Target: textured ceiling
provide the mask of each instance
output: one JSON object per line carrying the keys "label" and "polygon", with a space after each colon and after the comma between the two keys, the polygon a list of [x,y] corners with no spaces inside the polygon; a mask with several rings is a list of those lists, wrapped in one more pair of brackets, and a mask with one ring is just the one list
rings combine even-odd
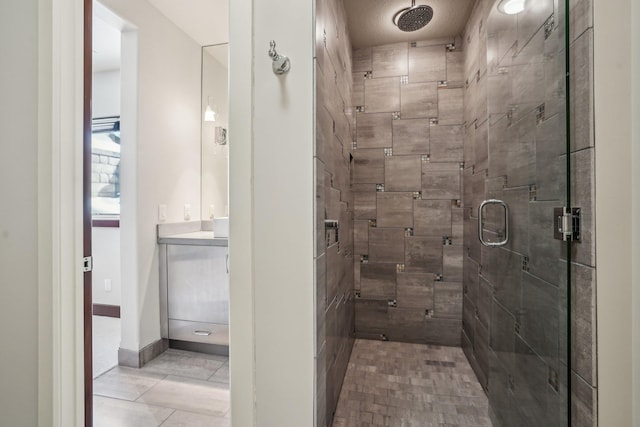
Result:
{"label": "textured ceiling", "polygon": [[367,47],[399,42],[403,42],[454,37],[461,34],[472,10],[475,0],[416,0],[417,5],[427,4],[433,8],[434,14],[432,21],[425,27],[417,31],[407,33],[400,30],[393,24],[392,19],[396,12],[411,5],[411,0],[344,0],[348,18],[348,23],[351,41],[354,48]]}

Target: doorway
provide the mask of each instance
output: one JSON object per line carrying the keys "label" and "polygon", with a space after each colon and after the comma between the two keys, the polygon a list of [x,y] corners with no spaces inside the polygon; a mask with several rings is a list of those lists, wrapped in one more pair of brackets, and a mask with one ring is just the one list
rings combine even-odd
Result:
{"label": "doorway", "polygon": [[[120,335],[114,338],[117,342],[115,366],[112,360],[98,371],[95,359],[93,364],[97,369],[93,383],[88,369],[85,371],[85,425],[229,425],[228,356],[203,352],[211,348],[184,346],[162,319],[167,309],[162,283],[168,267],[163,263],[164,244],[158,245],[160,234],[155,228],[161,223],[163,230],[197,226],[204,233],[213,228],[213,219],[224,215],[228,209],[227,202],[208,202],[205,209],[200,189],[204,188],[201,158],[205,154],[200,136],[203,132],[204,111],[200,111],[202,94],[202,44],[171,17],[171,10],[162,9],[162,2],[137,2],[136,4],[107,0],[86,7],[85,13],[94,15],[97,10],[110,15],[107,21],[117,21],[115,27],[121,38],[121,67],[119,85],[110,84],[117,80],[114,69],[95,70],[85,81],[93,81],[94,100],[90,90],[88,105],[93,105],[94,142],[100,135],[108,140],[95,143],[92,157],[85,149],[85,159],[105,162],[94,166],[94,174],[86,178],[86,187],[93,188],[94,231],[93,296],[90,289],[85,289],[85,332],[96,337],[98,322],[92,322],[92,314],[120,310]],[[120,243],[101,253],[97,249],[107,231],[121,230]],[[120,261],[120,299],[111,303],[96,300],[102,292],[102,297],[116,294],[117,269],[106,257]],[[219,115],[217,125],[224,130],[215,129],[215,145],[223,147],[226,145],[226,112]],[[121,217],[95,220],[96,214],[117,213],[108,210],[116,196],[121,196]],[[103,152],[122,137],[122,162],[111,159],[116,156]],[[102,109],[105,92],[107,97],[122,94],[120,101],[111,99],[116,111]],[[106,53],[89,40],[84,47],[93,52],[94,61]],[[91,341],[85,347],[86,366],[91,366]],[[105,182],[94,182],[107,174],[107,166],[116,166]],[[227,103],[226,97],[216,100],[221,109]],[[196,11],[204,16],[213,16],[210,10]],[[97,124],[107,128],[104,133],[97,132]],[[92,342],[97,350],[104,342]],[[96,144],[104,151],[96,153]],[[100,269],[109,270],[104,274],[98,274]],[[222,225],[215,230],[219,237]],[[105,316],[96,319],[109,321]],[[226,176],[222,187],[227,187]]]}

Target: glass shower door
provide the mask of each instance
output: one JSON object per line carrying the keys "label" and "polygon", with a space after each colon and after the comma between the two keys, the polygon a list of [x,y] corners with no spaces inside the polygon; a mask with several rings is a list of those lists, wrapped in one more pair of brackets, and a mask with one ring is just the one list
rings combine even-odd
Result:
{"label": "glass shower door", "polygon": [[566,426],[568,422],[569,371],[570,367],[567,320],[570,244],[562,234],[572,228],[571,218],[562,214],[570,203],[568,176],[567,86],[566,81],[568,67],[564,0],[534,0],[519,1],[497,0],[486,23],[488,40],[487,59],[488,158],[484,186],[484,202],[478,205],[478,237],[482,244],[479,280],[490,290],[489,338],[487,387],[491,417],[495,426]]}

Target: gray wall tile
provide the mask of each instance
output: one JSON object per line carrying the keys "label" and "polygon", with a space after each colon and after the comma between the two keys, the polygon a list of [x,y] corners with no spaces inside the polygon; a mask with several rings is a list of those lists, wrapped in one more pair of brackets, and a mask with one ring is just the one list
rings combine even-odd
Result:
{"label": "gray wall tile", "polygon": [[[366,192],[362,191],[355,192],[353,193],[354,201],[354,219],[359,220],[364,220],[375,219],[377,215],[376,204],[376,194],[375,190]],[[361,150],[357,151],[360,152]]]}
{"label": "gray wall tile", "polygon": [[396,295],[397,303],[399,308],[413,308],[425,310],[433,310],[434,306],[434,283],[435,275],[428,273],[415,273],[399,272],[396,277],[397,283],[397,291]]}
{"label": "gray wall tile", "polygon": [[447,68],[446,73],[446,80],[450,82],[464,82],[464,52],[446,52],[446,64]]}
{"label": "gray wall tile", "polygon": [[373,77],[375,78],[382,77],[407,75],[408,69],[407,71],[408,61],[407,59],[408,43],[398,43],[394,44],[374,47],[372,49]]}
{"label": "gray wall tile", "polygon": [[400,77],[388,77],[386,78],[380,78],[366,79],[364,82],[364,105],[366,113],[374,113],[385,112],[392,113],[400,110]]}
{"label": "gray wall tile", "polygon": [[453,126],[438,125],[431,127],[430,131],[429,148],[430,158],[432,162],[463,162],[463,126],[459,125]]}
{"label": "gray wall tile", "polygon": [[[476,325],[474,341],[474,356],[483,374],[481,378],[488,378],[489,370],[489,331],[488,327],[477,321]],[[486,390],[487,384],[481,382],[481,383]]]}
{"label": "gray wall tile", "polygon": [[339,252],[338,243],[328,247],[326,252],[327,272],[327,290],[326,292],[327,302],[330,303],[337,297],[339,284],[344,275],[344,266],[341,260],[342,256]]}
{"label": "gray wall tile", "polygon": [[368,114],[360,112],[357,116],[356,127],[357,125],[357,141],[358,149],[369,148],[381,148],[392,147],[392,126],[391,128],[392,115],[388,113]]}
{"label": "gray wall tile", "polygon": [[358,255],[364,255],[368,254],[369,246],[368,232],[369,230],[369,221],[356,220],[354,223],[354,252],[356,255],[356,259],[359,259]]}
{"label": "gray wall tile", "polygon": [[413,197],[412,193],[393,193],[381,192],[377,193],[377,227],[413,228]]}
{"label": "gray wall tile", "polygon": [[452,235],[452,204],[450,200],[413,200],[414,222],[414,235],[419,236],[436,236],[440,237]]}
{"label": "gray wall tile", "polygon": [[522,281],[522,256],[502,248],[489,248],[482,246],[482,275],[493,285],[495,298],[513,314],[519,312],[522,305],[521,297]]}
{"label": "gray wall tile", "polygon": [[475,312],[475,307],[469,300],[466,296],[463,296],[463,320],[462,318],[463,332],[468,340],[468,344],[472,354],[475,338],[476,323]]}
{"label": "gray wall tile", "polygon": [[559,289],[528,274],[523,273],[523,311],[520,330],[522,336],[536,353],[541,357],[547,360],[552,359],[557,359],[559,350],[558,343],[560,332],[559,312],[557,302],[559,298]]}
{"label": "gray wall tile", "polygon": [[571,121],[572,125],[571,129],[572,151],[578,150],[586,147],[590,147],[594,145],[593,104],[594,101],[592,88],[594,83],[593,78],[593,29],[589,29],[584,33],[570,46],[570,59],[572,79],[570,83],[571,89]]}
{"label": "gray wall tile", "polygon": [[572,198],[571,202],[572,206],[581,207],[581,241],[572,244],[572,260],[586,265],[595,266],[594,214],[595,208],[595,149],[591,148],[576,152],[571,154],[571,176]]}
{"label": "gray wall tile", "polygon": [[494,303],[492,307],[490,334],[490,347],[496,355],[502,366],[503,364],[505,370],[509,372],[513,372],[515,347],[515,336],[514,332],[515,324],[515,320],[511,314],[507,311],[500,304]]}
{"label": "gray wall tile", "polygon": [[363,149],[359,148],[353,151],[353,155],[354,159],[353,164],[353,182],[358,184],[365,183],[373,184],[380,183],[384,183],[384,165],[385,161],[384,152],[382,149]]}
{"label": "gray wall tile", "polygon": [[591,385],[596,386],[597,372],[596,356],[597,340],[595,324],[596,316],[596,286],[595,268],[573,263],[572,268],[572,333],[571,343],[572,347],[572,369]]}
{"label": "gray wall tile", "polygon": [[571,403],[572,407],[572,414],[571,427],[598,427],[596,414],[597,402],[597,390],[586,382],[578,375],[573,372],[571,373],[572,389]]}
{"label": "gray wall tile", "polygon": [[480,323],[484,325],[488,328],[490,324],[491,308],[492,301],[493,297],[493,286],[486,280],[480,275],[478,285],[477,308],[477,317]]}
{"label": "gray wall tile", "polygon": [[415,83],[403,84],[400,86],[401,96],[401,105],[399,110],[402,118],[429,118],[438,117],[438,98],[437,83]]}
{"label": "gray wall tile", "polygon": [[372,48],[362,48],[358,49],[353,49],[353,72],[361,72],[372,71]]}
{"label": "gray wall tile", "polygon": [[360,72],[354,72],[352,74],[353,96],[352,94],[353,106],[365,106],[365,82],[364,73]]}
{"label": "gray wall tile", "polygon": [[420,174],[422,165],[420,156],[387,156],[385,159],[385,191],[407,191],[412,192],[421,190],[421,183]]}
{"label": "gray wall tile", "polygon": [[393,155],[420,154],[429,154],[430,128],[430,123],[428,119],[405,119],[401,120],[393,120]]}
{"label": "gray wall tile", "polygon": [[463,245],[445,245],[443,248],[443,272],[444,280],[452,282],[462,282],[463,278]]}
{"label": "gray wall tile", "polygon": [[462,314],[462,282],[435,282],[434,297],[434,316],[440,318],[452,318],[459,319]]}
{"label": "gray wall tile", "polygon": [[464,291],[471,304],[473,304],[474,308],[478,305],[479,291],[480,268],[479,263],[468,257],[464,257],[463,274]]}
{"label": "gray wall tile", "polygon": [[392,229],[372,228],[369,232],[369,258],[370,262],[375,263],[381,262],[386,263],[403,263],[405,259],[404,252],[404,229]]}
{"label": "gray wall tile", "polygon": [[357,299],[355,305],[355,323],[357,333],[378,335],[387,333],[389,321],[388,320],[388,304],[386,300],[375,300]]}
{"label": "gray wall tile", "polygon": [[396,264],[369,263],[361,265],[361,292],[362,298],[369,299],[395,299],[396,295]]}
{"label": "gray wall tile", "polygon": [[408,53],[409,69],[409,81],[413,83],[416,82],[433,82],[442,81],[447,79],[447,72],[446,51],[444,45],[439,46],[423,47],[409,49]]}
{"label": "gray wall tile", "polygon": [[460,125],[464,123],[463,110],[463,88],[440,88],[438,91],[438,118],[439,124],[446,125]]}
{"label": "gray wall tile", "polygon": [[593,27],[593,0],[570,0],[570,41],[573,42],[588,29]]}
{"label": "gray wall tile", "polygon": [[433,273],[442,274],[442,239],[435,237],[417,237],[407,237],[405,243],[405,263],[407,271],[428,272]]}
{"label": "gray wall tile", "polygon": [[461,174],[460,165],[456,163],[424,163],[422,169],[422,195],[423,199],[461,199]]}

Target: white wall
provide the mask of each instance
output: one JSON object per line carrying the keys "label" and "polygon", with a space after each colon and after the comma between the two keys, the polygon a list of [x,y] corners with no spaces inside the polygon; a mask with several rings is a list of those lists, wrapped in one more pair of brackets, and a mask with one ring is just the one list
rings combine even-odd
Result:
{"label": "white wall", "polygon": [[[598,342],[598,406],[599,426],[631,426],[634,409],[640,396],[633,394],[633,372],[637,376],[637,365],[638,355],[633,354],[633,333],[637,326],[633,325],[634,313],[639,308],[633,306],[634,286],[637,293],[638,283],[633,282],[633,264],[638,264],[637,252],[632,251],[638,248],[638,216],[632,210],[633,205],[638,206],[638,175],[639,163],[633,164],[632,147],[632,118],[637,122],[637,116],[632,116],[632,89],[637,93],[637,75],[631,73],[632,52],[637,51],[640,46],[632,44],[631,31],[631,4],[637,0],[620,0],[613,2],[595,1],[594,2],[594,54],[596,165],[596,234]],[[611,49],[611,40],[616,40],[616,49]]]}
{"label": "white wall", "polygon": [[[313,2],[294,0],[263,2],[248,0],[233,0],[230,5],[231,89],[231,164],[230,241],[232,422],[234,426],[270,426],[310,426],[314,417],[314,377],[313,208]],[[276,40],[278,52],[291,57],[292,69],[286,76],[278,77],[272,73],[272,63],[267,54],[270,39]],[[247,19],[253,19],[253,44],[247,36],[251,32]],[[244,89],[247,84],[253,88],[251,96]],[[248,69],[253,71],[253,84],[247,73]],[[250,208],[251,216],[239,210]],[[254,336],[253,345],[246,337]],[[237,193],[248,190],[248,195]]]}
{"label": "white wall", "polygon": [[[92,276],[93,286],[92,285],[93,293],[92,298],[94,304],[102,304],[120,306],[122,301],[121,296],[120,238],[120,229],[115,227],[92,227],[92,255],[94,259]],[[105,280],[111,280],[111,291],[106,291],[105,284]]]}
{"label": "white wall", "polygon": [[0,7],[0,51],[2,66],[0,73],[0,91],[2,98],[0,105],[0,127],[3,131],[0,161],[0,268],[0,333],[3,343],[0,353],[0,425],[36,426],[37,422],[38,367],[38,271],[37,267],[38,239],[38,187],[37,160],[38,126],[38,0],[27,0],[18,2],[1,2]]}
{"label": "white wall", "polygon": [[229,146],[230,157],[229,162],[230,235],[229,246],[230,294],[230,344],[231,418],[233,426],[247,426],[252,427],[256,425],[255,406],[255,325],[254,302],[255,288],[253,262],[253,171],[252,167],[253,145],[253,2],[249,0],[232,0],[229,6],[230,19],[229,34],[230,53],[229,62],[229,114],[229,131],[233,136],[233,144]]}
{"label": "white wall", "polygon": [[[633,389],[632,402],[636,402],[633,406],[633,427],[640,427],[640,405],[636,404],[640,401],[640,261],[640,225],[637,220],[640,216],[640,120],[636,119],[640,116],[640,82],[637,77],[640,73],[640,26],[631,24],[632,36],[631,48],[632,58],[632,71],[631,76],[636,76],[632,80],[632,112],[631,117],[635,118],[632,124],[632,140],[633,150],[632,154],[633,174],[632,178],[633,188],[633,208],[632,217],[636,221],[632,221],[633,227],[632,233],[633,245],[632,255],[633,265],[632,283],[633,287],[632,309],[633,347]],[[633,23],[640,22],[640,3],[634,0],[631,6],[632,10],[631,19]]]}
{"label": "white wall", "polygon": [[122,105],[121,216],[122,320],[123,326],[121,348],[136,351],[160,338],[159,311],[159,270],[156,237],[159,204],[167,204],[167,222],[183,222],[183,205],[191,204],[191,220],[200,220],[200,46],[146,1],[105,0],[101,3],[132,26],[122,33]]}
{"label": "white wall", "polygon": [[[92,227],[92,253],[94,260],[92,295],[94,304],[103,304],[121,306],[121,278],[120,255],[120,228],[114,228]],[[92,117],[120,116],[121,83],[120,70],[110,70],[93,73],[92,113]],[[111,280],[111,291],[105,291],[105,280]]]}
{"label": "white wall", "polygon": [[120,70],[114,70],[95,72],[92,76],[92,115],[95,119],[97,117],[116,116],[120,115],[121,103],[121,83]]}
{"label": "white wall", "polygon": [[214,205],[214,217],[221,217],[228,216],[228,145],[215,145],[215,128],[221,126],[228,129],[228,69],[207,52],[208,49],[219,49],[228,50],[228,45],[214,46],[203,50],[202,103],[202,117],[207,106],[209,96],[218,113],[215,122],[202,122],[202,209],[201,218],[206,219],[210,218],[210,205]]}

